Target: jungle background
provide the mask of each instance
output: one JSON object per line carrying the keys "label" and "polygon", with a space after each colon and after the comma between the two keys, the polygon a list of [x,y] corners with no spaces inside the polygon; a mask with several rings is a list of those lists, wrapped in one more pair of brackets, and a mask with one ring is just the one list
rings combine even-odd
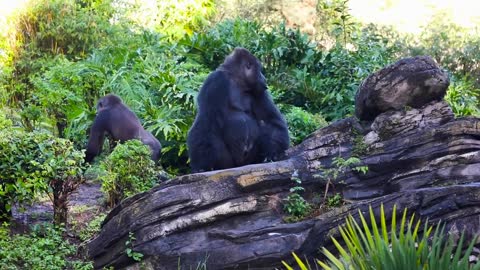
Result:
{"label": "jungle background", "polygon": [[[189,173],[186,136],[196,114],[196,96],[204,79],[237,46],[245,47],[261,60],[271,95],[288,122],[292,145],[298,144],[312,132],[336,120],[353,115],[355,93],[360,83],[370,74],[403,57],[428,54],[450,73],[450,85],[446,97],[456,116],[480,116],[479,100],[480,88],[480,17],[474,13],[480,7],[471,1],[450,1],[272,0],[154,0],[146,1],[124,0],[41,0],[17,1],[15,7],[7,0],[0,2],[0,211],[5,217],[0,232],[0,269],[91,269],[92,265],[85,256],[84,243],[96,233],[104,216],[119,200],[150,188],[158,182],[158,174],[168,177]],[[148,149],[133,141],[109,151],[107,140],[103,153],[92,166],[83,163],[84,151],[98,98],[114,92],[137,114],[145,128],[156,136],[163,145],[160,167],[149,161]],[[40,222],[20,222],[11,217],[39,213],[31,210],[36,205],[53,202],[55,212]],[[87,198],[82,203],[67,205],[72,196]],[[84,182],[94,183],[78,192]],[[91,206],[92,196],[97,200]]]}

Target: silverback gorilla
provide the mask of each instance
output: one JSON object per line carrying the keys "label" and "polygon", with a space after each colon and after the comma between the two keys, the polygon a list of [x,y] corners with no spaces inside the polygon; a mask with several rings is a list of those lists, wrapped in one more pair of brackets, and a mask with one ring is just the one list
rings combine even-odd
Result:
{"label": "silverback gorilla", "polygon": [[276,159],[280,158],[289,145],[288,131],[286,122],[267,92],[267,86],[260,61],[247,50],[243,48],[236,48],[216,70],[209,75],[201,88],[197,99],[198,105],[198,112],[194,122],[188,134],[187,143],[192,172],[196,172],[229,168]]}
{"label": "silverback gorilla", "polygon": [[116,141],[124,142],[133,139],[138,139],[146,145],[150,147],[152,153],[151,157],[156,163],[160,157],[161,144],[152,134],[144,129],[136,115],[122,102],[121,98],[112,94],[110,94],[103,97],[98,101],[97,108],[97,114],[91,128],[86,153],[86,161],[90,162],[101,152],[104,140],[105,133],[107,133]]}

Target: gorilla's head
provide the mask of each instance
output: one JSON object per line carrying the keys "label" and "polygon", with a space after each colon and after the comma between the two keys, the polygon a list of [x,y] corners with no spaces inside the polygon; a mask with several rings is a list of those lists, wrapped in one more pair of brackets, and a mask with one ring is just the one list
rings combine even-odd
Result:
{"label": "gorilla's head", "polygon": [[122,99],[119,97],[113,94],[108,94],[100,99],[97,104],[97,113],[101,112],[101,111],[112,107],[113,105],[122,103]]}
{"label": "gorilla's head", "polygon": [[263,93],[267,89],[267,85],[266,80],[262,72],[262,66],[259,60],[246,49],[237,47],[229,56],[227,56],[222,66],[222,68],[229,72],[238,83],[247,87],[243,90],[252,92],[254,94]]}

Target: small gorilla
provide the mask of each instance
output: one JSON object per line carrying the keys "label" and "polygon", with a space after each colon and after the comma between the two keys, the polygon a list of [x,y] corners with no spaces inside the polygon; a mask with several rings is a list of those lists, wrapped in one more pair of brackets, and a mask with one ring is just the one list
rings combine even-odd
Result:
{"label": "small gorilla", "polygon": [[105,132],[107,133],[116,141],[124,142],[133,139],[138,139],[150,147],[152,154],[151,159],[156,162],[159,160],[160,156],[161,144],[152,134],[144,129],[136,115],[122,102],[121,98],[112,94],[110,94],[103,97],[98,101],[97,108],[97,114],[91,128],[86,153],[86,161],[90,163],[101,151],[104,142]]}
{"label": "small gorilla", "polygon": [[188,133],[187,144],[192,172],[222,169],[262,162],[266,160],[278,160],[289,146],[289,138],[287,124],[280,112],[271,99],[267,90],[267,86],[260,61],[247,50],[243,48],[236,48],[216,70],[209,75],[201,88],[197,99],[198,111],[194,122]]}

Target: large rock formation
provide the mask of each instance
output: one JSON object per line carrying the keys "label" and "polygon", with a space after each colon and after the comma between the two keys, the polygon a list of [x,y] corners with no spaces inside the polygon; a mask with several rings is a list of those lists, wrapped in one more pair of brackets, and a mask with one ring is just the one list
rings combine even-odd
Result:
{"label": "large rock formation", "polygon": [[[136,238],[128,248],[145,255],[141,265],[148,269],[177,269],[179,264],[183,270],[204,263],[208,269],[272,269],[280,264],[281,260],[291,260],[291,251],[310,257],[319,257],[319,248],[323,246],[332,247],[330,236],[338,236],[338,228],[348,214],[358,217],[358,210],[365,212],[370,205],[377,210],[382,203],[387,210],[387,219],[391,214],[391,208],[395,203],[401,210],[405,207],[432,222],[445,221],[448,228],[465,229],[469,237],[480,230],[480,136],[480,119],[470,118],[455,119],[449,106],[443,101],[433,102],[414,107],[387,111],[378,115],[373,122],[364,123],[352,118],[341,120],[315,132],[301,144],[288,150],[287,158],[282,161],[182,176],[162,184],[149,191],[125,200],[108,215],[99,235],[89,243],[89,253],[95,262],[95,267],[113,266],[117,269],[136,269],[136,263],[126,255],[126,243],[132,235]],[[295,184],[291,179],[296,174],[306,191],[303,195],[312,203],[322,198],[327,181],[325,171],[332,167],[332,159],[341,156],[347,158],[353,155],[360,156],[362,165],[368,166],[368,172],[363,174],[351,169],[341,170],[330,189],[342,194],[345,204],[336,208],[319,207],[310,217],[298,222],[290,223],[284,221],[283,200],[289,193],[289,189]]]}
{"label": "large rock formation", "polygon": [[418,108],[431,101],[435,100],[440,101],[444,96],[449,84],[449,79],[447,73],[439,68],[431,57],[423,56],[402,59],[395,63],[369,76],[361,85],[355,98],[356,116],[361,120],[373,120],[381,113],[391,110],[396,110],[404,108],[406,106]]}

